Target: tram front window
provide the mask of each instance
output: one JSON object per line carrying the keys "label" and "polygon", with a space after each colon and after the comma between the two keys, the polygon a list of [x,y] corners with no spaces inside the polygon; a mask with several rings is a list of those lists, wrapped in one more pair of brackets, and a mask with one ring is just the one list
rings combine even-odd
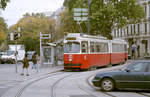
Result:
{"label": "tram front window", "polygon": [[64,53],[79,53],[80,51],[80,43],[78,42],[68,42],[67,44],[66,42],[64,49]]}

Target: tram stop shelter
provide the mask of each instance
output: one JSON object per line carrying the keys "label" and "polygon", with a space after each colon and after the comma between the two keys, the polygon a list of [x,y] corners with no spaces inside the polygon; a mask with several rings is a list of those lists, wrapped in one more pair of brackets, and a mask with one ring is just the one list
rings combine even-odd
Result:
{"label": "tram stop shelter", "polygon": [[41,63],[42,61],[41,65],[51,67],[58,65],[62,65],[63,63],[63,46],[58,43],[45,43],[47,44],[42,44],[41,57]]}
{"label": "tram stop shelter", "polygon": [[50,66],[51,67],[55,66],[55,54],[56,56],[55,52],[56,44],[52,43],[45,43],[47,44],[43,44],[41,50],[41,58],[40,56],[41,61],[41,65],[44,66]]}

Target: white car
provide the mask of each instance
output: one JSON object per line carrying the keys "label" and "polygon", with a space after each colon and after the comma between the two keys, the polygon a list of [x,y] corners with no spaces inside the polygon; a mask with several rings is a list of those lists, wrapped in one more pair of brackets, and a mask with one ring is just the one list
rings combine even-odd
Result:
{"label": "white car", "polygon": [[7,51],[3,53],[0,58],[0,62],[3,63],[13,63],[14,65],[15,61],[15,52],[13,51]]}

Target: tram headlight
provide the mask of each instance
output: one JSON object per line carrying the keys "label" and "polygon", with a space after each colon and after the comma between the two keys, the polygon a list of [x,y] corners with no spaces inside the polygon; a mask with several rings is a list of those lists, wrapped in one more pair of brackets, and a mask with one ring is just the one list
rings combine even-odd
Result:
{"label": "tram headlight", "polygon": [[69,58],[70,63],[72,60],[72,58]]}
{"label": "tram headlight", "polygon": [[72,55],[70,53],[69,58],[70,63],[72,60]]}

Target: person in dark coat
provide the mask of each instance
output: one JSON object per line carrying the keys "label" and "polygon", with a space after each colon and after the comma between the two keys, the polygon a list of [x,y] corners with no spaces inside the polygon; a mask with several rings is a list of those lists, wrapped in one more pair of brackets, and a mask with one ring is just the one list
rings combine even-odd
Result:
{"label": "person in dark coat", "polygon": [[26,76],[29,76],[28,72],[29,62],[27,58],[27,54],[26,53],[23,61],[23,67],[21,75],[24,75],[24,69],[26,69],[27,73],[26,72]]}
{"label": "person in dark coat", "polygon": [[37,53],[35,52],[32,57],[32,63],[33,61],[32,69],[36,69],[37,61]]}

